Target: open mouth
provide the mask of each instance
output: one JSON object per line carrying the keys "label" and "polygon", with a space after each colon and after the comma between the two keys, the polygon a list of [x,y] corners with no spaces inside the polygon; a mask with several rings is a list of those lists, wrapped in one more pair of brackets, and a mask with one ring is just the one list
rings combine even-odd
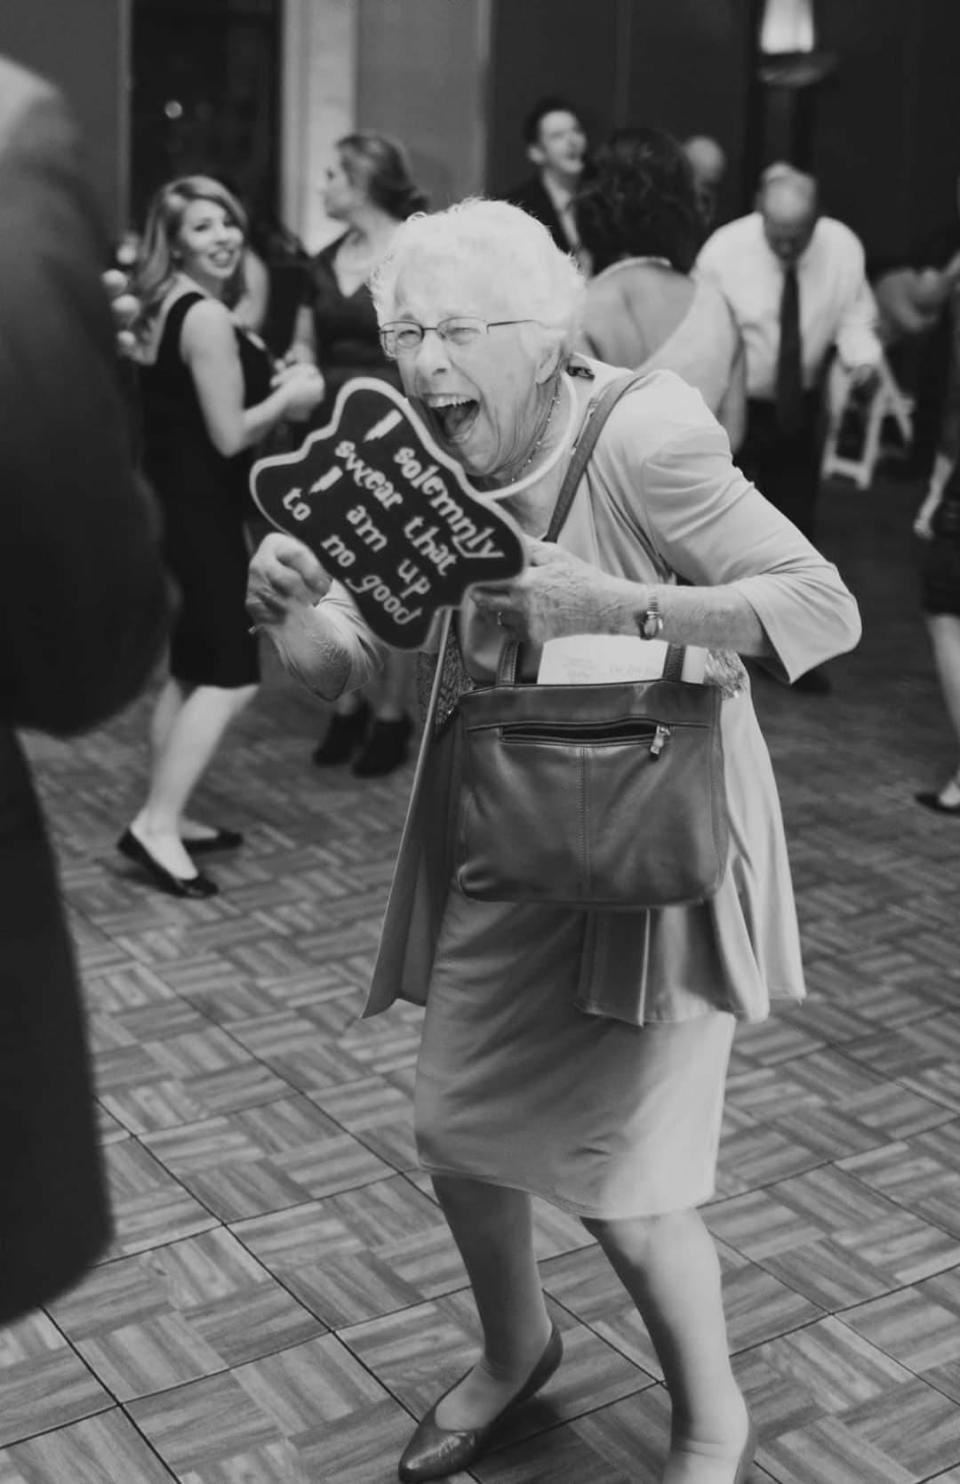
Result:
{"label": "open mouth", "polygon": [[475,422],[480,407],[477,401],[468,397],[451,395],[432,399],[424,404],[431,424],[445,442],[452,443],[459,441],[467,435]]}

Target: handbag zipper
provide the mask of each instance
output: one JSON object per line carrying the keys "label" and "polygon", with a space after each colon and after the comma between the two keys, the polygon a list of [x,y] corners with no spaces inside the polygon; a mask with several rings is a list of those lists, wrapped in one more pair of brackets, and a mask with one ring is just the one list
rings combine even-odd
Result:
{"label": "handbag zipper", "polygon": [[667,725],[628,718],[621,722],[575,723],[508,723],[499,728],[504,741],[515,742],[579,742],[613,743],[629,741],[650,741],[649,753],[655,759],[659,758],[671,734],[671,728]]}

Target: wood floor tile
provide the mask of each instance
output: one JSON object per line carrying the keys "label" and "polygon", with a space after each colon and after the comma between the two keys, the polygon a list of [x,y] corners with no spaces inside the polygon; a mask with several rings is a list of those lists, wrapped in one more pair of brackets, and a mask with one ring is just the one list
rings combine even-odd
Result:
{"label": "wood floor tile", "polygon": [[115,1237],[108,1257],[127,1255],[198,1233],[217,1225],[217,1218],[199,1202],[136,1140],[128,1139],[107,1146],[104,1152],[115,1226]]}
{"label": "wood floor tile", "polygon": [[58,1429],[0,1451],[0,1484],[168,1484],[174,1478],[120,1409],[115,1408],[96,1416]]}
{"label": "wood floor tile", "polygon": [[232,1235],[220,1229],[140,1255],[101,1266],[51,1309],[54,1318],[98,1378],[122,1401],[173,1388],[315,1337],[324,1327],[264,1270]]}
{"label": "wood floor tile", "polygon": [[323,1199],[308,1206],[235,1225],[236,1235],[283,1284],[331,1327],[338,1328],[421,1303],[424,1299],[466,1286],[467,1280],[462,1263],[438,1207],[398,1176]]}
{"label": "wood floor tile", "polygon": [[917,1476],[869,1445],[852,1433],[834,1418],[826,1417],[802,1431],[783,1434],[764,1445],[760,1453],[760,1460],[770,1471],[779,1484],[916,1484]]}
{"label": "wood floor tile", "polygon": [[234,1370],[230,1374],[197,1381],[178,1390],[131,1403],[129,1410],[138,1426],[177,1477],[192,1484],[222,1484],[229,1479],[255,1480],[257,1484],[313,1484],[324,1476],[316,1467],[325,1457],[323,1450],[328,1439],[356,1483],[360,1484],[365,1458],[383,1456],[385,1481],[388,1466],[395,1479],[396,1455],[409,1433],[410,1420],[344,1346],[330,1335]]}
{"label": "wood floor tile", "polygon": [[166,1168],[223,1221],[238,1221],[247,1217],[304,1203],[311,1197],[343,1190],[381,1178],[394,1172],[369,1150],[341,1130],[305,1098],[288,1098],[155,1135],[145,1136],[150,1149]]}
{"label": "wood floor tile", "polygon": [[473,1467],[472,1471],[483,1484],[658,1484],[669,1441],[669,1406],[661,1387],[652,1387],[584,1416],[576,1418],[519,1444],[497,1449]]}
{"label": "wood floor tile", "polygon": [[312,1093],[311,1100],[332,1119],[363,1143],[382,1159],[398,1170],[413,1170],[418,1165],[408,1096],[383,1078],[373,1076]]}
{"label": "wood floor tile", "polygon": [[99,1383],[91,1371],[64,1341],[60,1347],[32,1357],[20,1364],[9,1364],[0,1371],[0,1447],[37,1434],[64,1427],[80,1419],[113,1407],[113,1400]]}

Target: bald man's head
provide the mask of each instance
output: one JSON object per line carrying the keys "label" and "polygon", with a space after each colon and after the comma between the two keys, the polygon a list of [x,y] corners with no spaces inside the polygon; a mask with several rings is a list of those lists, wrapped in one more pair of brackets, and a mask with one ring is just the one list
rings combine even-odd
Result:
{"label": "bald man's head", "polygon": [[763,220],[764,233],[771,249],[784,265],[795,264],[810,243],[818,216],[817,186],[813,177],[782,163],[768,167],[762,176],[758,204]]}
{"label": "bald man's head", "polygon": [[726,174],[727,160],[724,151],[716,141],[706,136],[693,136],[685,141],[683,148],[693,171],[697,183],[712,189],[718,188]]}

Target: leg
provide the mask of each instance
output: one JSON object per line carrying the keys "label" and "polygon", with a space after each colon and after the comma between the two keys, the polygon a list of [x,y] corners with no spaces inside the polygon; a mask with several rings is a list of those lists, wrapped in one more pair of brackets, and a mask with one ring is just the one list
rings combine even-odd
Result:
{"label": "leg", "polygon": [[[958,754],[960,760],[960,618],[949,614],[927,615],[927,624],[944,702],[955,736]],[[941,802],[949,807],[960,804],[960,761],[953,777],[940,792]]]}
{"label": "leg", "polygon": [[406,716],[415,658],[412,654],[392,650],[387,652],[379,681],[379,694],[373,702],[375,719],[385,721],[398,721]]}
{"label": "leg", "polygon": [[474,1428],[489,1423],[519,1389],[542,1354],[551,1331],[534,1254],[530,1198],[526,1194],[467,1179],[446,1176],[434,1178],[434,1186],[466,1268],[483,1330],[484,1351],[476,1366],[440,1403],[435,1420],[444,1429]]}
{"label": "leg", "polygon": [[411,654],[388,650],[373,703],[373,723],[363,748],[353,763],[353,772],[358,776],[385,776],[406,761],[413,727],[407,708],[415,660]]}
{"label": "leg", "polygon": [[158,694],[151,718],[149,737],[152,759],[157,759],[165,746],[175,721],[192,688],[171,676],[165,683]]}
{"label": "leg", "polygon": [[673,1408],[672,1445],[662,1484],[733,1484],[748,1432],[747,1410],[730,1365],[722,1300],[719,1264],[713,1242],[697,1210],[687,1210],[656,1217],[586,1222],[639,1310],[660,1360]]}
{"label": "leg", "polygon": [[196,870],[180,838],[181,817],[190,795],[209,764],[229,724],[247,705],[255,693],[255,685],[229,689],[198,685],[183,702],[153,763],[149,793],[145,804],[130,826],[135,835],[165,869],[184,879],[194,877]]}

